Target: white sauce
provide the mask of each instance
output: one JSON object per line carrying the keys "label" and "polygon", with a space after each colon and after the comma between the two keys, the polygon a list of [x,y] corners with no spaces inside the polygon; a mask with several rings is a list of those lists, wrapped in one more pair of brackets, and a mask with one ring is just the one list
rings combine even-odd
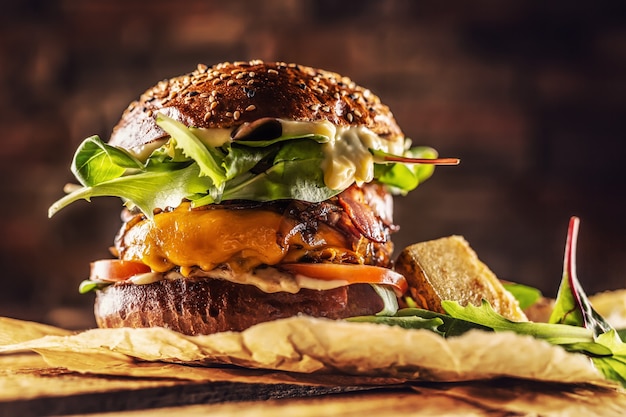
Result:
{"label": "white sauce", "polygon": [[[355,182],[359,185],[372,181],[374,173],[374,158],[369,149],[378,150],[397,155],[403,155],[408,144],[401,141],[392,142],[382,138],[364,126],[338,127],[327,121],[311,122],[280,120],[283,131],[283,136],[295,136],[313,134],[328,138],[321,144],[325,158],[321,167],[324,171],[324,180],[327,187],[336,190],[343,190]],[[219,147],[231,141],[231,134],[233,129],[197,128],[191,127],[191,132],[205,144],[212,147]],[[146,160],[151,153],[165,143],[165,139],[152,142],[134,150],[132,154],[141,160]]]}

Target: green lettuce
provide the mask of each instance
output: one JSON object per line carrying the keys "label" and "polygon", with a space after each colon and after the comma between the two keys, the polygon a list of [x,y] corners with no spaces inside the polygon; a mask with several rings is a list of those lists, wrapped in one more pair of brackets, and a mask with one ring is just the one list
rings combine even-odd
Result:
{"label": "green lettuce", "polygon": [[[162,114],[158,114],[156,121],[170,136],[170,140],[156,150],[144,161],[140,161],[124,149],[106,144],[97,136],[89,137],[79,146],[72,161],[71,170],[81,185],[49,207],[49,217],[73,202],[82,199],[89,201],[92,197],[111,196],[121,198],[128,207],[137,208],[151,218],[156,208],[175,207],[184,199],[190,200],[194,207],[236,199],[267,201],[282,199],[295,199],[313,202],[321,202],[343,191],[327,187],[324,181],[322,145],[332,139],[319,134],[286,135],[265,140],[244,140],[232,141],[218,147],[207,146],[188,127]],[[428,164],[408,164],[382,161],[375,164],[375,178],[396,192],[405,193],[415,188],[432,174],[434,167]],[[405,156],[432,159],[438,157],[434,150],[424,147],[408,150]]]}
{"label": "green lettuce", "polygon": [[520,308],[525,309],[533,305],[543,297],[541,291],[536,288],[529,286],[517,283],[503,283],[504,288],[510,293],[514,296],[514,298],[518,301]]}

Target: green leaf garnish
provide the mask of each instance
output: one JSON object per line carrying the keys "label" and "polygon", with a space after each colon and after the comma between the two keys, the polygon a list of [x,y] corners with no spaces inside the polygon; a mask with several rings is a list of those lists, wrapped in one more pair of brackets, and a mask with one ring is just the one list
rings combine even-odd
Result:
{"label": "green leaf garnish", "polygon": [[97,136],[92,136],[83,141],[75,153],[71,166],[71,170],[79,182],[84,186],[89,186],[113,179],[122,175],[130,169],[143,169],[143,164],[123,149],[107,145]]}
{"label": "green leaf garnish", "polygon": [[562,323],[577,326],[583,326],[592,330],[595,336],[613,330],[609,323],[594,310],[579,281],[576,274],[576,251],[579,223],[578,217],[572,217],[569,224],[564,258],[563,271],[563,275],[553,310],[549,320],[552,323]]}
{"label": "green leaf garnish", "polygon": [[[82,186],[54,203],[49,210],[49,216],[71,203],[80,199],[89,201],[92,197],[109,196],[120,197],[128,207],[137,207],[150,218],[156,208],[175,207],[184,199],[190,199],[194,207],[235,199],[258,201],[269,201],[281,199],[294,199],[312,202],[320,202],[336,195],[344,190],[329,188],[324,181],[324,161],[328,156],[323,151],[323,145],[333,139],[320,133],[290,133],[277,137],[230,141],[218,147],[208,145],[190,128],[179,122],[162,114],[157,114],[156,123],[170,135],[170,139],[156,150],[144,161],[140,161],[123,149],[106,144],[96,137],[87,138],[77,150],[72,166],[72,171]],[[438,160],[436,151],[426,147],[417,147],[406,151],[404,155],[394,155],[374,150],[374,170],[374,178],[396,193],[405,194],[432,175],[435,166],[427,161],[438,161],[447,165],[446,159]]]}
{"label": "green leaf garnish", "polygon": [[525,309],[533,305],[542,298],[542,294],[539,289],[529,286],[517,283],[503,283],[504,288],[512,294],[519,304],[520,308]]}
{"label": "green leaf garnish", "polygon": [[104,288],[110,285],[111,285],[111,283],[105,282],[100,282],[89,280],[84,280],[80,283],[79,288],[79,292],[80,294],[84,294],[100,289]]}
{"label": "green leaf garnish", "polygon": [[293,140],[283,144],[273,161],[273,165],[263,172],[256,175],[248,174],[232,182],[224,191],[223,199],[242,199],[262,201],[285,199],[295,199],[313,202],[321,202],[337,194],[343,190],[333,190],[325,186],[323,172],[320,168],[324,156],[320,146],[314,141],[305,139],[301,140]]}
{"label": "green leaf garnish", "polygon": [[211,178],[216,188],[222,188],[226,179],[225,171],[221,166],[223,155],[214,148],[206,146],[183,124],[158,112],[156,119],[156,123],[171,136],[175,147],[181,149],[188,158],[192,159],[199,165],[200,169],[199,174]]}
{"label": "green leaf garnish", "polygon": [[452,317],[485,326],[497,332],[502,331],[512,331],[519,334],[523,334],[546,340],[551,343],[561,345],[582,342],[593,342],[593,334],[587,329],[580,327],[546,323],[522,322],[514,322],[495,312],[487,301],[483,300],[482,305],[479,307],[469,304],[466,306],[462,306],[458,303],[453,301],[442,301],[442,308]]}
{"label": "green leaf garnish", "polygon": [[397,326],[410,329],[425,329],[433,331],[445,337],[451,337],[460,335],[472,329],[478,329],[488,331],[493,330],[483,325],[469,321],[452,317],[452,316],[418,308],[405,308],[397,311],[397,313],[391,316],[381,316],[377,315],[352,317],[345,320],[357,322],[369,322],[381,324]]}
{"label": "green leaf garnish", "polygon": [[[386,162],[384,158],[396,157],[396,156],[377,150],[371,151],[378,161],[374,166],[374,176],[380,182],[389,186],[400,194],[405,194],[414,189],[421,183],[430,177],[434,172],[435,166],[432,164],[411,163],[409,164]],[[438,155],[436,151],[429,147],[415,147],[406,151],[404,156],[414,159],[421,159],[432,160],[436,159]]]}

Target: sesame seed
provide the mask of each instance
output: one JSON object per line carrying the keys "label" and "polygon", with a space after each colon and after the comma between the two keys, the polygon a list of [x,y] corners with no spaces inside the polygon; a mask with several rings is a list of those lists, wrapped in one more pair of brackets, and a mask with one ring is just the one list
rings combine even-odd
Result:
{"label": "sesame seed", "polygon": [[254,75],[256,75],[254,71],[250,71],[248,74],[249,77],[252,78],[256,76]]}
{"label": "sesame seed", "polygon": [[328,106],[323,106],[322,109],[324,112],[328,112],[330,111],[330,107]]}
{"label": "sesame seed", "polygon": [[208,112],[204,115],[203,120],[206,121],[212,116],[211,112]]}
{"label": "sesame seed", "polygon": [[207,98],[208,96],[210,101],[211,100],[210,97],[211,97],[209,93],[203,92],[204,93],[200,93],[200,97],[203,98]]}
{"label": "sesame seed", "polygon": [[318,111],[320,107],[320,104],[314,104],[310,106],[309,105],[309,109],[313,111]]}
{"label": "sesame seed", "polygon": [[246,84],[249,85],[253,85],[255,80],[254,79],[250,79]]}
{"label": "sesame seed", "polygon": [[353,117],[352,113],[348,113],[347,112],[346,117],[349,122],[352,122],[353,121]]}
{"label": "sesame seed", "polygon": [[203,64],[198,64],[197,67],[198,72],[203,73],[207,71],[208,67],[207,65]]}
{"label": "sesame seed", "polygon": [[220,74],[219,78],[223,80],[225,80],[231,77],[231,75],[227,73],[224,73]]}
{"label": "sesame seed", "polygon": [[274,74],[274,75],[278,74],[278,71],[274,69],[268,69],[268,74]]}
{"label": "sesame seed", "polygon": [[227,117],[233,117],[233,113],[231,112],[226,112],[225,115]]}
{"label": "sesame seed", "polygon": [[209,107],[209,110],[213,110],[218,106],[218,102],[213,101],[213,103],[212,101]]}
{"label": "sesame seed", "polygon": [[213,85],[217,85],[222,83],[222,80],[218,78],[214,79],[212,83]]}
{"label": "sesame seed", "polygon": [[340,98],[340,94],[337,92],[335,92],[334,95],[333,95],[335,99],[339,99]]}
{"label": "sesame seed", "polygon": [[256,109],[256,106],[252,104],[252,105],[247,106],[245,109],[245,111],[252,111]]}
{"label": "sesame seed", "polygon": [[152,110],[148,110],[147,113],[146,113],[148,117],[152,117],[153,116],[153,112]]}
{"label": "sesame seed", "polygon": [[232,86],[236,84],[236,81],[231,79],[231,81],[230,79],[227,83],[227,86]]}
{"label": "sesame seed", "polygon": [[357,109],[355,109],[354,112],[355,115],[360,118],[361,116],[362,118],[362,113]]}
{"label": "sesame seed", "polygon": [[235,78],[237,79],[241,79],[245,77],[245,73],[243,72],[239,72],[236,76]]}
{"label": "sesame seed", "polygon": [[208,99],[211,103],[215,101],[215,97],[213,95],[209,95]]}
{"label": "sesame seed", "polygon": [[238,110],[234,112],[233,115],[234,120],[238,120],[239,119],[241,114]]}

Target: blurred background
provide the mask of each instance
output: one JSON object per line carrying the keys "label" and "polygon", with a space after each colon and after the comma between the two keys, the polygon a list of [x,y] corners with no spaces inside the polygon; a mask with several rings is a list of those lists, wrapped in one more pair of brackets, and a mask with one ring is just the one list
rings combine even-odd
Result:
{"label": "blurred background", "polygon": [[120,200],[104,199],[76,203],[48,220],[47,207],[62,195],[63,184],[74,181],[68,169],[74,150],[85,137],[96,134],[106,139],[127,104],[157,81],[191,71],[200,63],[255,59],[288,61],[336,71],[373,90],[390,106],[404,132],[414,143],[433,146],[444,156],[461,157],[461,166],[438,168],[434,176],[407,197],[396,198],[396,222],[402,227],[395,237],[397,252],[410,243],[455,234],[464,235],[480,257],[501,278],[537,286],[547,295],[554,296],[559,284],[568,219],[574,214],[581,218],[578,253],[578,274],[588,293],[626,287],[626,176],[623,162],[626,150],[626,2],[502,1],[318,0],[210,1],[120,0],[4,1],[0,18],[0,194],[0,266],[1,274],[0,315],[41,321],[72,328],[93,327],[92,295],[78,295],[77,286],[89,274],[89,261],[109,256],[108,249],[119,226]]}

